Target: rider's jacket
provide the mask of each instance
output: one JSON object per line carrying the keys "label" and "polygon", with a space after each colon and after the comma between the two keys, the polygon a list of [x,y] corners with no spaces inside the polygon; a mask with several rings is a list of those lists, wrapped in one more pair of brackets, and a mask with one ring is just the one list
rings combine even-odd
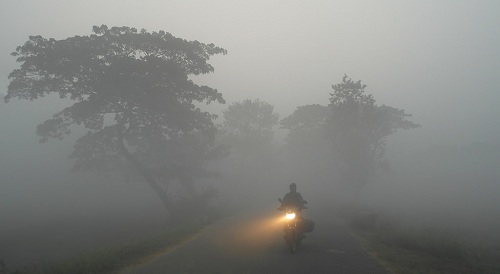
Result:
{"label": "rider's jacket", "polygon": [[283,208],[290,207],[296,207],[300,210],[302,209],[304,205],[304,201],[300,193],[298,192],[289,192],[285,194],[281,207]]}

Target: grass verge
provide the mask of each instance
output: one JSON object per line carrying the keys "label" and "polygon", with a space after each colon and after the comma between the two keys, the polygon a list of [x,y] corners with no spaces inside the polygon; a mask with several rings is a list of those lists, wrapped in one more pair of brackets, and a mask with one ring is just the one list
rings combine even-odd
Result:
{"label": "grass verge", "polygon": [[366,252],[372,256],[376,261],[391,273],[452,273],[456,274],[463,273],[500,273],[500,261],[498,250],[485,250],[463,242],[458,235],[444,231],[440,231],[436,229],[417,229],[391,224],[367,226],[358,226],[355,222],[350,225],[351,234]]}
{"label": "grass verge", "polygon": [[158,232],[142,240],[124,245],[107,247],[78,254],[61,261],[55,263],[35,265],[23,270],[9,270],[0,259],[0,274],[65,274],[116,273],[131,265],[146,263],[161,255],[169,252],[176,246],[192,238],[212,221],[206,220],[194,220],[178,226],[165,228]]}

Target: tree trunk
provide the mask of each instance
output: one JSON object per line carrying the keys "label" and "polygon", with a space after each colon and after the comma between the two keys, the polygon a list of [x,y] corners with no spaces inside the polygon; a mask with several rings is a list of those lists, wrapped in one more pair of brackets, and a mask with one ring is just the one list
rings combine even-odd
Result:
{"label": "tree trunk", "polygon": [[197,190],[196,192],[195,182],[193,178],[187,174],[186,175],[186,171],[182,168],[179,168],[176,172],[176,174],[178,178],[182,184],[183,188],[184,188],[190,197],[196,199],[198,195]]}
{"label": "tree trunk", "polygon": [[148,184],[154,191],[158,196],[162,202],[164,207],[166,210],[168,215],[171,216],[172,214],[171,209],[172,211],[173,206],[170,200],[163,189],[160,186],[156,180],[142,163],[140,163],[136,157],[128,151],[123,142],[123,139],[118,141],[118,146],[120,151],[123,155],[133,166],[137,168],[138,172],[142,175]]}

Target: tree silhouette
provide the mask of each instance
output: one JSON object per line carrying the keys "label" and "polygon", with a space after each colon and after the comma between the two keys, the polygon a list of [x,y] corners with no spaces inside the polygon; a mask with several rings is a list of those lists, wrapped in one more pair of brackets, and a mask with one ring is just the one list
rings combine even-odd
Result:
{"label": "tree silhouette", "polygon": [[383,105],[377,106],[372,95],[365,94],[366,86],[359,81],[355,82],[345,74],[341,83],[332,86],[333,91],[330,98],[331,115],[326,122],[327,134],[332,142],[334,151],[339,161],[337,168],[341,176],[341,181],[354,187],[355,195],[354,201],[357,201],[362,187],[375,178],[375,173],[385,154],[385,138],[401,129],[409,129],[421,126],[406,119],[412,115],[406,114],[404,110]]}
{"label": "tree silhouette", "polygon": [[318,177],[332,177],[331,171],[335,169],[336,175],[331,179],[338,183],[351,186],[354,192],[353,202],[357,202],[362,188],[376,177],[376,171],[385,166],[386,162],[384,158],[386,137],[402,129],[416,128],[420,126],[408,120],[409,115],[403,110],[384,105],[377,105],[372,95],[365,94],[366,86],[359,81],[355,82],[344,75],[342,82],[333,86],[329,106],[314,105],[299,106],[292,114],[281,121],[281,126],[289,131],[287,138],[287,151],[293,155],[298,155],[310,162],[314,159],[322,159],[321,164],[329,164],[328,168],[319,171],[328,173]]}
{"label": "tree silhouette", "polygon": [[247,99],[241,102],[236,102],[229,105],[227,109],[223,111],[223,116],[224,120],[222,126],[223,133],[226,140],[231,146],[253,150],[260,148],[264,148],[271,143],[274,134],[273,129],[279,122],[279,115],[273,111],[274,107],[270,104],[259,99],[253,100],[254,101]]}
{"label": "tree silhouette", "polygon": [[36,129],[42,143],[51,138],[61,139],[76,126],[83,127],[87,132],[77,140],[71,158],[75,159],[74,170],[88,170],[106,172],[117,170],[130,170],[130,165],[156,193],[169,213],[173,212],[174,204],[168,193],[168,186],[173,181],[179,181],[190,198],[195,199],[203,194],[197,192],[194,183],[194,179],[211,174],[202,167],[206,161],[221,155],[213,144],[216,128],[213,122],[215,116],[196,107],[195,102],[213,102],[225,103],[221,93],[212,88],[195,84],[188,76],[211,73],[215,69],[207,62],[212,55],[227,53],[225,49],[213,45],[177,38],[164,31],[152,32],[126,27],[93,26],[93,34],[88,36],[74,36],[63,40],[47,39],[40,36],[32,36],[12,54],[22,64],[9,75],[10,82],[5,102],[13,98],[34,100],[54,92],[61,97],[73,100],[74,104],[54,114],[52,118],[39,125]]}
{"label": "tree silhouette", "polygon": [[274,147],[272,142],[274,133],[273,128],[278,125],[279,115],[274,112],[274,107],[270,104],[264,101],[257,99],[253,100],[247,99],[242,101],[231,103],[223,112],[223,122],[220,126],[220,142],[228,146],[231,153],[229,157],[221,161],[223,170],[225,170],[223,180],[226,181],[233,193],[238,194],[238,205],[255,206],[255,197],[262,197],[262,189],[265,187],[264,182],[269,182],[276,173],[275,152]]}
{"label": "tree silhouette", "polygon": [[[292,114],[280,121],[281,128],[289,130],[289,132],[286,138],[287,145],[300,150],[301,148],[310,146],[308,144],[318,144],[325,141],[325,123],[331,111],[327,106],[323,106],[318,104],[299,106]],[[324,151],[324,147],[319,149]]]}

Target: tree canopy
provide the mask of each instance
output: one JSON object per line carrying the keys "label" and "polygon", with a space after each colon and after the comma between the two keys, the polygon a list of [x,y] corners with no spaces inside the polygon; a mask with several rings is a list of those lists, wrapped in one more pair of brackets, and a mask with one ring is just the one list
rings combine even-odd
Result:
{"label": "tree canopy", "polygon": [[345,75],[340,83],[332,86],[333,91],[330,98],[330,102],[328,106],[315,105],[299,106],[294,113],[281,121],[281,126],[289,130],[287,141],[290,149],[298,151],[304,157],[308,153],[303,148],[316,153],[332,153],[333,157],[331,164],[337,172],[336,180],[353,187],[358,194],[364,185],[375,178],[376,171],[384,161],[386,137],[400,130],[416,128],[421,126],[407,119],[412,116],[403,110],[384,105],[378,106],[373,96],[365,93],[366,86],[359,81],[354,81]]}
{"label": "tree canopy", "polygon": [[275,161],[276,152],[273,141],[274,135],[274,128],[278,125],[279,115],[274,112],[274,106],[267,102],[257,99],[252,100],[248,99],[231,103],[222,111],[223,115],[222,123],[219,126],[219,142],[227,146],[230,152],[230,156],[220,162],[220,166],[224,173],[222,180],[227,185],[224,187],[225,193],[230,193],[237,197],[232,203],[238,201],[236,206],[255,207],[255,197],[261,197],[258,199],[270,199],[272,198],[263,196],[262,189],[268,189],[275,180],[277,163]]}
{"label": "tree canopy", "polygon": [[287,143],[296,146],[301,146],[309,141],[315,142],[325,137],[324,130],[326,120],[329,116],[331,111],[327,106],[323,106],[318,104],[311,105],[299,106],[290,116],[283,118],[280,122],[281,128],[289,130],[287,137]]}
{"label": "tree canopy", "polygon": [[328,133],[333,145],[334,150],[340,161],[338,168],[343,182],[353,185],[359,191],[368,182],[374,178],[375,172],[380,161],[385,156],[385,145],[386,137],[401,129],[416,128],[420,126],[406,119],[412,116],[403,110],[383,105],[378,107],[373,96],[365,93],[366,86],[359,81],[354,81],[345,74],[341,83],[332,86],[333,91],[331,94],[329,107],[332,112],[326,124]]}
{"label": "tree canopy", "polygon": [[278,125],[279,119],[279,115],[273,111],[274,107],[268,103],[257,99],[253,100],[247,99],[241,102],[236,102],[229,105],[226,110],[223,111],[223,116],[224,120],[222,126],[226,139],[232,146],[250,146],[255,149],[257,145],[261,147],[268,144],[272,141],[274,133],[273,128]]}
{"label": "tree canopy", "polygon": [[173,207],[166,188],[172,180],[179,180],[192,197],[197,195],[193,179],[208,174],[202,167],[204,162],[217,156],[217,150],[213,144],[216,128],[213,122],[215,116],[196,107],[195,102],[214,102],[225,103],[221,93],[212,88],[195,84],[188,76],[211,73],[215,70],[208,62],[211,56],[218,54],[227,54],[226,50],[215,45],[181,39],[163,31],[153,32],[127,27],[108,27],[103,25],[93,27],[93,34],[86,36],[76,36],[61,40],[47,39],[40,36],[31,36],[27,42],[12,53],[22,65],[10,73],[8,92],[4,99],[7,103],[13,98],[35,100],[51,93],[57,93],[60,97],[74,100],[74,104],[54,114],[52,118],[36,127],[42,143],[52,138],[61,140],[75,126],[85,127],[86,133],[76,141],[71,157],[75,159],[74,170],[113,171],[131,164],[160,197],[168,211]]}

